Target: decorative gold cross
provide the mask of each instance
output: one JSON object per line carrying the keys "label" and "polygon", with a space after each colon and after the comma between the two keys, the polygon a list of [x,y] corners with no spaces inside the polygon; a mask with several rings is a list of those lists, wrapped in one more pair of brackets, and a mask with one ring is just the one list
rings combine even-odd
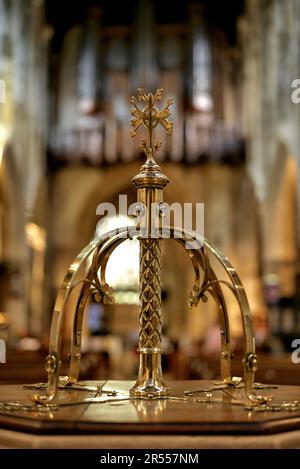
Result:
{"label": "decorative gold cross", "polygon": [[[138,129],[143,124],[148,130],[148,141],[142,140],[140,148],[146,155],[151,160],[154,151],[158,151],[161,146],[161,142],[153,143],[153,131],[158,124],[165,128],[167,135],[171,135],[172,131],[173,122],[167,119],[171,113],[169,108],[173,103],[173,98],[168,99],[165,107],[161,111],[155,106],[156,102],[160,102],[163,97],[163,89],[158,89],[154,95],[150,92],[147,96],[143,88],[139,88],[137,98],[132,96],[131,101],[133,106],[131,110],[132,117],[131,121],[131,125],[133,128],[130,133],[133,138],[136,134]],[[139,102],[143,102],[147,105],[142,109],[140,109],[137,104]]]}

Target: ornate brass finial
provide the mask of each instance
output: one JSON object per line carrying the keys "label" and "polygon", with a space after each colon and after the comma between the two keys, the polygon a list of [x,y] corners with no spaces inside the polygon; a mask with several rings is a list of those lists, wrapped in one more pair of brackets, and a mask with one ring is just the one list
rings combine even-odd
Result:
{"label": "ornate brass finial", "polygon": [[[171,135],[173,122],[167,119],[171,113],[169,107],[174,103],[172,98],[167,99],[166,105],[161,111],[155,106],[156,102],[162,101],[163,95],[163,89],[158,89],[154,95],[150,92],[147,96],[143,88],[139,88],[137,98],[132,96],[131,101],[133,106],[131,110],[132,117],[131,121],[131,125],[133,128],[130,133],[133,138],[136,134],[138,129],[143,124],[148,130],[148,141],[142,140],[140,147],[141,151],[147,156],[147,160],[153,160],[153,156],[154,152],[158,151],[161,146],[161,142],[159,141],[154,143],[153,138],[154,129],[160,124],[161,126],[165,128],[167,135]],[[143,102],[147,105],[142,109],[140,109],[137,104],[139,102]]]}

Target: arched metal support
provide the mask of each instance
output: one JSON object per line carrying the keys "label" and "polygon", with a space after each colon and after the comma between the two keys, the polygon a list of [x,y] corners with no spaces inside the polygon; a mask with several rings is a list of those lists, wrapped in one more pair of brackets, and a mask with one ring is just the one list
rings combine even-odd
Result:
{"label": "arched metal support", "polygon": [[[221,343],[222,347],[221,362],[221,373],[223,381],[227,384],[234,384],[231,374],[231,362],[232,354],[228,313],[224,296],[221,286],[223,284],[231,290],[237,300],[240,310],[243,324],[244,336],[244,378],[246,395],[248,399],[254,402],[265,402],[267,398],[256,395],[253,387],[257,361],[251,315],[247,298],[239,277],[227,258],[214,249],[205,239],[194,235],[183,229],[169,227],[161,229],[160,236],[172,238],[185,248],[192,262],[195,274],[195,284],[190,297],[190,306],[197,305],[200,300],[205,298],[205,292],[209,293],[217,303],[221,330]],[[60,354],[62,335],[62,327],[66,304],[72,290],[82,281],[82,284],[73,321],[69,376],[65,377],[65,384],[70,384],[77,381],[79,374],[82,323],[86,303],[91,292],[99,291],[102,301],[111,303],[111,292],[106,282],[105,274],[108,260],[115,248],[124,241],[139,236],[139,230],[129,227],[118,229],[117,235],[114,230],[104,235],[102,239],[96,238],[85,248],[81,252],[71,265],[64,279],[56,300],[51,326],[49,354],[46,360],[46,370],[48,374],[48,382],[46,394],[36,394],[32,397],[34,401],[41,403],[51,402],[55,398],[58,388],[60,361]],[[211,252],[225,270],[231,282],[218,279],[211,265],[206,251]],[[83,263],[94,252],[91,266],[84,280],[76,282],[76,276]],[[197,246],[187,250],[185,244],[190,241],[196,242]],[[203,272],[203,276],[200,275],[200,268]]]}
{"label": "arched metal support", "polygon": [[[100,249],[96,250],[93,257],[92,265],[89,272],[89,279],[97,282],[98,286],[98,290],[104,290],[105,294],[100,296],[99,301],[103,301],[105,304],[109,304],[113,303],[113,298],[111,295],[111,290],[107,284],[105,274],[108,261],[113,251],[123,242],[131,238],[131,235],[127,228],[120,229],[121,233],[119,233],[115,236],[106,238]],[[70,370],[68,383],[75,383],[79,377],[81,352],[82,330],[82,325],[86,302],[90,295],[89,286],[87,285],[83,285],[82,291],[78,300],[73,322],[71,343],[70,360]]]}
{"label": "arched metal support", "polygon": [[[232,378],[231,368],[232,352],[228,311],[222,289],[213,270],[210,265],[209,260],[202,246],[199,250],[191,249],[185,250],[189,255],[195,271],[195,280],[193,289],[190,293],[189,303],[189,307],[197,306],[200,300],[207,301],[205,294],[206,290],[212,297],[217,304],[220,327],[221,343],[221,361],[220,359],[221,376],[224,383],[229,384],[234,384],[235,382]],[[185,240],[181,238],[175,238],[184,249],[185,247]],[[215,282],[212,288],[207,289],[203,287],[210,282]],[[203,272],[203,280],[201,281],[199,266]]]}
{"label": "arched metal support", "polygon": [[[48,378],[46,392],[41,394],[35,394],[30,398],[35,402],[45,404],[53,401],[57,393],[59,381],[59,371],[61,364],[62,328],[67,302],[72,291],[78,284],[83,283],[74,317],[74,322],[72,330],[72,342],[70,362],[70,375],[63,378],[64,384],[75,382],[78,378],[79,372],[81,341],[82,320],[86,301],[90,293],[91,286],[96,290],[100,292],[103,300],[106,295],[110,295],[109,289],[106,284],[102,286],[97,277],[97,265],[99,265],[99,261],[95,262],[105,249],[106,243],[114,237],[115,229],[104,235],[102,238],[96,237],[84,248],[74,260],[70,266],[65,276],[57,295],[52,318],[50,334],[49,348],[49,352],[45,362],[45,367]],[[94,251],[95,253],[92,264],[87,274],[85,279],[78,281],[76,279],[79,270],[87,259]],[[118,237],[123,237],[122,241],[130,238],[129,230],[130,226],[118,229]]]}
{"label": "arched metal support", "polygon": [[[195,296],[200,299],[207,290],[213,296],[217,303],[224,313],[221,317],[227,317],[227,334],[229,337],[229,324],[228,317],[224,309],[225,301],[219,284],[225,284],[233,293],[238,303],[241,315],[243,327],[244,350],[243,369],[246,396],[251,402],[262,403],[270,398],[257,395],[254,389],[254,379],[258,361],[255,352],[255,340],[251,314],[247,297],[241,281],[237,273],[229,261],[228,258],[219,252],[214,248],[203,238],[190,233],[184,229],[167,227],[163,231],[170,233],[170,237],[180,240],[185,240],[186,242],[193,241],[199,245],[199,248],[195,250],[198,254],[198,260],[202,268],[204,266],[204,279],[198,292]],[[226,281],[218,280],[210,264],[205,266],[202,250],[206,248],[217,259],[224,269],[232,283]],[[223,367],[229,368],[229,359],[231,362],[231,346],[228,350],[230,357],[225,351],[225,356],[221,357],[221,368],[223,359]]]}

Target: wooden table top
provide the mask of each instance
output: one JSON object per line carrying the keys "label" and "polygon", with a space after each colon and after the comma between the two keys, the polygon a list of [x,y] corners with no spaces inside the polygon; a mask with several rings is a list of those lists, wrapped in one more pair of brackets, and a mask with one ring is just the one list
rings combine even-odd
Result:
{"label": "wooden table top", "polygon": [[[223,400],[219,403],[209,403],[205,404],[197,402],[196,398],[205,397],[205,393],[184,401],[160,400],[140,400],[114,401],[103,403],[85,403],[77,405],[63,407],[47,412],[40,412],[35,409],[27,412],[21,410],[10,412],[0,409],[0,428],[39,434],[109,434],[122,435],[126,434],[163,435],[265,435],[300,429],[300,411],[292,412],[285,411],[273,412],[268,411],[258,412],[246,410],[243,406],[229,405],[230,397],[222,391],[214,391],[213,396]],[[21,401],[27,404],[31,403],[28,396],[37,391],[24,389],[22,385],[2,385],[0,389],[0,401]],[[265,390],[259,392],[274,395],[273,402],[278,402],[300,400],[300,387],[294,386],[278,386],[278,388]],[[180,381],[168,383],[172,396],[183,396],[186,389],[192,390],[215,386],[211,381]],[[78,400],[84,397],[93,397],[95,392],[71,390],[60,390],[57,402],[65,402],[74,399]],[[123,381],[108,381],[103,389],[113,389],[124,392],[124,397],[134,382]],[[228,392],[237,399],[245,400],[243,389],[228,388]],[[83,383],[95,386],[98,382],[87,382]]]}

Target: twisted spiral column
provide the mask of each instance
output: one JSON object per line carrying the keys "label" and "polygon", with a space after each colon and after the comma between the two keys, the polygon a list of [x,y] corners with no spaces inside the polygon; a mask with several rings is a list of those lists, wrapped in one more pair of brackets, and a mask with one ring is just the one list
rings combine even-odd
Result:
{"label": "twisted spiral column", "polygon": [[161,270],[160,255],[160,247],[158,239],[146,239],[141,241],[140,246],[140,312],[139,321],[140,325],[139,342],[139,351],[154,350],[161,352],[161,285],[160,274]]}
{"label": "twisted spiral column", "polygon": [[139,319],[140,327],[138,351],[140,355],[140,363],[138,379],[131,391],[131,395],[149,397],[160,395],[166,395],[168,391],[163,381],[161,365],[162,342],[161,335],[161,282],[160,275],[161,271],[160,254],[160,241],[157,239],[140,239],[140,312]]}

